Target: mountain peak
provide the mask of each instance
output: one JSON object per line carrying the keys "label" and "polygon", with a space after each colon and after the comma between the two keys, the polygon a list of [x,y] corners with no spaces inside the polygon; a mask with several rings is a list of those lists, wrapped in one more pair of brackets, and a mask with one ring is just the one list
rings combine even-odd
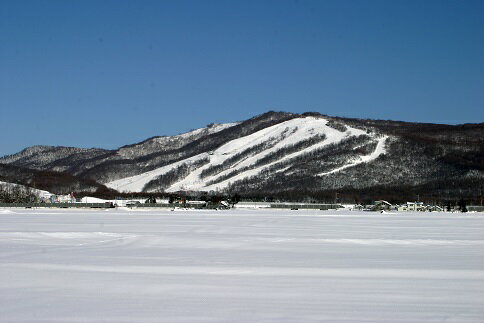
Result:
{"label": "mountain peak", "polygon": [[65,172],[79,178],[98,182],[120,191],[175,191],[235,192],[243,194],[321,194],[328,191],[355,192],[358,196],[381,187],[390,192],[421,189],[441,195],[445,192],[462,192],[473,195],[475,180],[483,180],[482,154],[481,147],[484,130],[482,125],[451,126],[331,117],[315,112],[299,114],[284,112],[270,111],[241,122],[222,124],[212,124],[174,136],[156,136],[135,144],[124,146],[116,150],[88,149],[68,147],[33,146],[13,155],[1,158],[0,163],[34,169]]}

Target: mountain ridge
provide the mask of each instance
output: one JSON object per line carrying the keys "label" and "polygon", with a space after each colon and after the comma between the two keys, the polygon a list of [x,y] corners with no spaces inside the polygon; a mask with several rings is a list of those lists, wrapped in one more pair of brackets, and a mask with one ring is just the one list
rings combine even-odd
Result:
{"label": "mountain ridge", "polygon": [[483,179],[484,123],[456,125],[449,125],[333,117],[312,112],[300,114],[271,111],[244,121],[226,124],[214,124],[175,136],[157,136],[113,150],[88,148],[37,146],[29,147],[18,153],[0,158],[0,163],[37,170],[64,172],[85,180],[93,180],[101,184],[120,191],[174,192],[179,191],[198,191],[226,193],[257,194],[263,192],[275,194],[292,191],[362,190],[382,186],[396,190],[400,187],[422,187],[436,181],[463,182],[474,183],[454,188],[451,184],[431,189],[436,194],[471,194],[471,186],[475,184],[475,179]]}

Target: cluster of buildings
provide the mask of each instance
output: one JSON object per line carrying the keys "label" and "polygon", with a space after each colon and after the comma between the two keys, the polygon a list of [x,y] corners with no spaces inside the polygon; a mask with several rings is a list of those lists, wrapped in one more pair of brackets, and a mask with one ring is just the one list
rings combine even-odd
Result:
{"label": "cluster of buildings", "polygon": [[73,193],[68,194],[64,195],[58,195],[54,194],[44,191],[40,191],[39,195],[38,193],[39,201],[41,203],[73,203],[80,202],[80,200],[76,199]]}
{"label": "cluster of buildings", "polygon": [[364,206],[362,205],[356,205],[354,209],[360,210],[375,211],[411,211],[415,212],[416,211],[426,212],[439,211],[439,212],[446,211],[441,206],[435,205],[424,204],[423,202],[407,202],[403,204],[395,205],[392,204],[387,201],[383,200],[378,200],[380,201],[376,201],[371,205]]}

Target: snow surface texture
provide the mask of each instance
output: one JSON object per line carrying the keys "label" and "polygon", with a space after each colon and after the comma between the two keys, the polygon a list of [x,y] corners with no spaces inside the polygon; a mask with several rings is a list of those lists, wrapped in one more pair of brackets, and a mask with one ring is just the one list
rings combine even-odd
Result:
{"label": "snow surface texture", "polygon": [[[230,184],[242,179],[255,176],[262,171],[279,162],[292,159],[301,155],[341,141],[345,138],[367,134],[364,131],[349,127],[343,132],[335,129],[327,125],[328,120],[320,118],[306,117],[292,119],[270,127],[265,128],[252,134],[228,142],[212,152],[206,152],[189,158],[142,174],[121,179],[104,184],[119,191],[142,191],[147,183],[183,164],[189,165],[204,158],[209,158],[209,163],[191,172],[184,178],[165,190],[169,192],[190,190],[201,191],[221,190],[227,188]],[[326,135],[326,140],[301,150],[287,155],[271,163],[243,171],[236,175],[223,181],[209,185],[209,182],[219,177],[255,164],[259,160],[280,149],[317,136],[318,135]],[[278,143],[237,163],[229,169],[202,179],[200,175],[204,170],[215,165],[219,165],[228,159],[250,147],[269,142],[269,141]],[[329,173],[335,172],[365,162],[370,162],[385,152],[384,143],[387,137],[374,139],[379,141],[377,147],[373,153],[367,156],[361,156],[359,160],[354,161]],[[326,174],[318,174],[321,176]]]}
{"label": "snow surface texture", "polygon": [[344,211],[231,210],[225,211],[154,211],[114,210],[100,211],[78,210],[11,210],[0,215],[0,322],[321,322],[484,322],[484,216],[480,214],[408,213],[392,215]]}

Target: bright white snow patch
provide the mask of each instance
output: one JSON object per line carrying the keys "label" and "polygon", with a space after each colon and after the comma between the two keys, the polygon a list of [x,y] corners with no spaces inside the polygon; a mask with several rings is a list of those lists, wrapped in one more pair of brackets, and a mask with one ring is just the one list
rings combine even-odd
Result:
{"label": "bright white snow patch", "polygon": [[85,196],[87,197],[83,197],[81,200],[82,203],[102,203],[106,202],[106,200],[94,197]]}

